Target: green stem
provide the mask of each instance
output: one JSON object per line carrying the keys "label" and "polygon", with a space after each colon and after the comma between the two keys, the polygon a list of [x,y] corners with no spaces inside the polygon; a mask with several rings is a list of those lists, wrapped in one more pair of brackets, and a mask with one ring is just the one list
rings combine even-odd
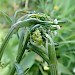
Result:
{"label": "green stem", "polygon": [[44,22],[38,19],[32,18],[29,19],[21,21],[18,22],[13,25],[12,26],[9,31],[6,37],[5,38],[5,39],[1,46],[0,51],[0,62],[2,57],[2,56],[4,52],[4,50],[6,46],[12,35],[15,31],[22,27],[23,27],[27,26],[25,27],[32,26],[30,24],[34,25],[39,23],[43,23]]}
{"label": "green stem", "polygon": [[[19,44],[18,52],[19,51],[17,55],[16,62],[19,63],[20,63],[20,59],[21,60],[25,50],[29,39],[29,35],[28,34],[24,45],[23,47],[23,40],[24,42],[23,36],[24,38],[24,33],[22,31]],[[10,71],[10,74],[8,75],[14,75],[16,68],[15,70],[15,66],[14,65]]]}
{"label": "green stem", "polygon": [[31,48],[30,49],[39,55],[49,64],[49,60],[46,52],[37,46],[31,43],[30,46],[31,44]]}
{"label": "green stem", "polygon": [[58,75],[57,63],[56,52],[55,53],[55,48],[53,40],[50,35],[45,33],[46,36],[49,40],[48,47],[48,51],[49,63],[50,71],[51,75]]}
{"label": "green stem", "polygon": [[26,0],[25,3],[25,10],[29,9],[28,8],[28,6],[29,0]]}
{"label": "green stem", "polygon": [[49,59],[49,63],[50,71],[51,75],[58,75],[57,66],[57,62],[56,55],[55,48],[52,44],[48,44],[48,51]]}
{"label": "green stem", "polygon": [[9,40],[14,32],[14,28],[11,28],[9,31],[9,32],[6,37],[4,41],[1,46],[0,51],[0,62],[5,48]]}
{"label": "green stem", "polygon": [[36,45],[36,44],[31,42],[31,47],[32,45],[35,49],[36,47],[36,50],[38,50],[42,53],[46,55],[48,55],[47,52],[40,47]]}
{"label": "green stem", "polygon": [[[23,44],[23,40],[24,42],[23,36],[24,38],[24,32],[22,31],[19,43],[18,52],[16,59],[16,62],[19,63],[20,63],[21,60],[25,50],[27,46],[28,40],[29,42],[30,35],[33,29],[37,28],[37,27],[41,25],[36,25],[32,27],[28,33],[28,34],[25,40],[24,47]],[[16,70],[14,64],[11,70],[10,69],[10,74],[8,75],[14,75],[15,71]]]}
{"label": "green stem", "polygon": [[18,55],[17,53],[17,58],[16,59],[17,63],[20,63],[20,59],[21,60],[25,50],[27,46],[27,44],[29,40],[30,36],[29,37],[30,33],[29,32],[26,38],[26,40],[23,47],[20,51]]}

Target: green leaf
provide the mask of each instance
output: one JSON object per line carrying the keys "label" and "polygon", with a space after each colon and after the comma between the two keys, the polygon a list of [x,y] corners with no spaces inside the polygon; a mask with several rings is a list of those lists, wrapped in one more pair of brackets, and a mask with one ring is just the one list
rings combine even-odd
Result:
{"label": "green leaf", "polygon": [[25,70],[31,67],[34,63],[36,55],[34,52],[30,52],[27,56],[22,59],[21,64],[22,68]]}
{"label": "green leaf", "polygon": [[64,54],[62,55],[68,58],[73,62],[75,62],[75,56],[72,54],[66,55],[68,54]]}
{"label": "green leaf", "polygon": [[11,25],[12,23],[12,21],[10,17],[5,13],[1,11],[0,10],[1,13],[4,17],[7,22],[7,23]]}
{"label": "green leaf", "polygon": [[8,75],[10,65],[7,65],[7,66],[3,68],[3,67],[0,66],[0,75]]}
{"label": "green leaf", "polygon": [[63,74],[73,75],[68,69],[68,68],[64,66],[64,65],[59,62],[58,63],[58,69],[59,73],[65,73]]}

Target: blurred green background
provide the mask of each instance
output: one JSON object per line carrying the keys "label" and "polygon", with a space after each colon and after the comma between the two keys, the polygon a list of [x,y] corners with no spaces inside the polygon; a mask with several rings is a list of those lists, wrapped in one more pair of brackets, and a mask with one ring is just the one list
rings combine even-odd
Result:
{"label": "blurred green background", "polygon": [[[62,25],[60,30],[58,30],[56,35],[53,39],[57,42],[59,42],[59,45],[57,49],[56,48],[57,52],[57,56],[59,63],[60,61],[59,65],[59,69],[60,73],[63,73],[60,75],[75,75],[75,0],[0,0],[0,47],[8,31],[11,26],[9,22],[8,23],[8,19],[3,15],[8,15],[10,18],[11,19],[13,20],[13,15],[16,10],[20,10],[21,9],[33,12],[42,13],[49,15],[50,17],[54,19],[57,18],[59,20],[67,20],[67,23],[63,24]],[[8,75],[9,67],[12,64],[8,64],[14,62],[15,60],[16,55],[17,53],[18,43],[18,39],[16,35],[15,34],[11,37],[13,38],[9,41],[8,46],[7,46],[1,61],[3,63],[0,66],[0,75]],[[42,63],[39,65],[32,57],[31,59],[33,60],[30,60],[29,67],[31,67],[28,75],[48,75],[48,71],[49,70],[45,69],[45,67],[49,68]],[[38,59],[39,61],[43,61],[42,60],[39,56]],[[36,55],[32,56],[34,57]],[[26,58],[25,60],[27,60]],[[28,57],[30,58],[29,56]]]}

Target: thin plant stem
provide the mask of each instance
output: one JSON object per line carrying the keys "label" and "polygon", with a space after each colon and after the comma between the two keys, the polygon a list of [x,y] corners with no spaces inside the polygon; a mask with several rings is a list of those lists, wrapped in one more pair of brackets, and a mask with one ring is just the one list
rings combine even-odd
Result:
{"label": "thin plant stem", "polygon": [[41,48],[37,48],[39,47],[31,43],[30,46],[31,44],[31,48],[30,49],[39,55],[49,64],[48,62],[49,60],[47,55]]}
{"label": "thin plant stem", "polygon": [[51,75],[58,75],[57,60],[56,55],[55,48],[53,40],[50,35],[51,34],[45,34],[48,39],[49,39],[48,46],[48,51],[49,63],[50,71]]}
{"label": "thin plant stem", "polygon": [[58,75],[57,64],[57,62],[55,50],[54,46],[51,44],[49,44],[48,47],[48,51],[49,59],[49,63],[50,71],[51,75]]}
{"label": "thin plant stem", "polygon": [[[33,29],[37,28],[37,27],[41,25],[35,25],[37,26],[33,26],[28,33],[24,43],[24,47],[23,44],[24,38],[23,40],[24,36],[24,32],[21,33],[20,42],[19,41],[18,53],[16,58],[16,62],[19,63],[20,63],[21,60],[26,48],[27,48],[27,44],[29,40],[30,36],[31,33]],[[15,68],[14,63],[13,66],[10,71],[10,74],[8,75],[14,75],[16,69]]]}
{"label": "thin plant stem", "polygon": [[46,23],[38,19],[32,18],[29,19],[21,21],[18,22],[13,25],[12,26],[9,31],[6,37],[5,38],[5,39],[1,46],[0,51],[0,62],[2,57],[2,56],[4,52],[4,50],[10,39],[14,32],[18,30],[18,29],[22,27],[26,27],[31,26],[30,24],[34,25],[40,23]]}
{"label": "thin plant stem", "polygon": [[29,9],[28,8],[28,6],[29,0],[26,0],[25,3],[25,10]]}
{"label": "thin plant stem", "polygon": [[1,46],[0,51],[0,62],[5,48],[12,35],[14,32],[14,28],[11,28],[9,31],[9,32],[6,37],[4,41]]}

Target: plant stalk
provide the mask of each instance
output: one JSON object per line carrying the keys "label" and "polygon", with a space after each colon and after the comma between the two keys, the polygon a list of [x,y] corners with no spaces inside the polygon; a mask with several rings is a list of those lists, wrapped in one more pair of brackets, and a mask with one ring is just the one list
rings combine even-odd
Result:
{"label": "plant stalk", "polygon": [[[24,32],[22,30],[20,39],[19,43],[18,52],[16,59],[16,63],[20,63],[21,60],[25,50],[27,46],[28,40],[29,42],[30,34],[32,31],[34,29],[40,25],[36,25],[35,27],[34,25],[28,33],[24,43],[24,47],[23,44],[24,38],[23,40],[24,36]],[[14,75],[16,69],[14,65],[13,66],[11,70],[10,69],[10,74],[8,75]]]}
{"label": "plant stalk", "polygon": [[34,25],[37,24],[43,23],[44,22],[38,19],[32,18],[30,19],[29,19],[21,21],[18,22],[13,25],[12,26],[9,31],[6,37],[5,38],[5,39],[1,46],[0,51],[0,62],[2,57],[2,56],[4,52],[4,50],[10,39],[14,32],[18,30],[18,29],[22,27],[26,27],[31,26],[30,24]]}
{"label": "plant stalk", "polygon": [[49,63],[50,71],[51,75],[58,75],[57,60],[56,55],[55,48],[53,40],[51,36],[51,34],[49,34],[45,33],[46,36],[48,40],[48,51]]}
{"label": "plant stalk", "polygon": [[25,3],[25,10],[29,9],[28,8],[28,6],[29,0],[26,0]]}
{"label": "plant stalk", "polygon": [[58,75],[57,64],[56,54],[54,46],[52,44],[48,44],[48,51],[49,59],[49,63],[50,71],[51,75]]}

